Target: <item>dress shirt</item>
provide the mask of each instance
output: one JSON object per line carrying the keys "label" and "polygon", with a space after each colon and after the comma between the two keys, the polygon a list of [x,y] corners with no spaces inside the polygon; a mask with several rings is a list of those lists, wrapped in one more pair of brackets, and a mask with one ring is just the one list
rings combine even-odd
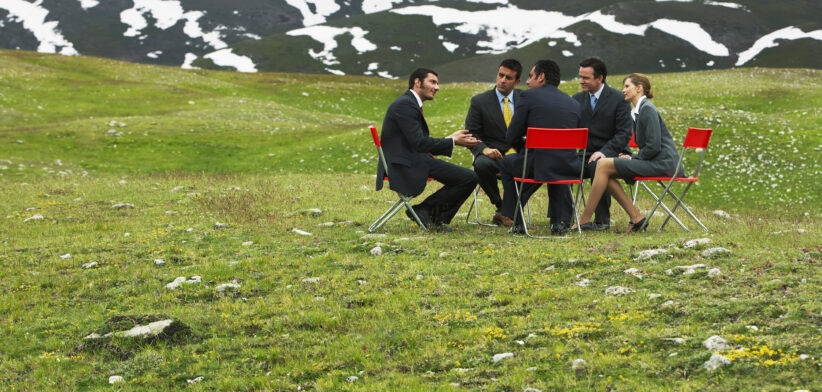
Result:
{"label": "dress shirt", "polygon": [[[508,104],[511,111],[512,117],[514,113],[514,92],[513,90],[507,95],[508,99]],[[495,92],[499,102],[501,111],[504,113],[504,99],[506,96],[501,94],[498,89],[495,88]]]}
{"label": "dress shirt", "polygon": [[[420,106],[421,111],[422,113],[422,109],[423,103],[421,99],[417,93],[412,89],[409,89],[409,91],[411,91],[413,95],[416,99],[419,106]],[[450,138],[452,141],[452,147],[455,146],[455,142],[453,138],[447,137]]]}
{"label": "dress shirt", "polygon": [[636,121],[637,116],[642,103],[646,98],[646,96],[642,95],[644,96],[641,96],[636,106],[632,109],[631,114],[633,121]]}

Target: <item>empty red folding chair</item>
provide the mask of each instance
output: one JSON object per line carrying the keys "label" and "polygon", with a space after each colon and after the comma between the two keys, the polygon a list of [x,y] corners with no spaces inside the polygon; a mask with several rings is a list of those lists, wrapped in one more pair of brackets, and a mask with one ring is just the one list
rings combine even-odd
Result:
{"label": "empty red folding chair", "polygon": [[[675,221],[685,230],[690,231],[674,213],[681,206],[686,212],[706,233],[709,230],[705,226],[682,201],[692,185],[698,181],[698,175],[706,153],[709,140],[712,133],[712,129],[689,128],[687,133],[680,153],[680,157],[677,167],[683,164],[686,151],[689,149],[701,153],[691,176],[677,177],[635,177],[634,179],[637,183],[637,188],[640,184],[656,201],[654,207],[650,210],[643,228],[647,226],[655,211],[658,207],[662,207],[668,215],[658,230],[662,230],[671,218]],[[645,183],[647,181],[656,181],[664,190],[658,197]],[[672,184],[676,182],[683,182],[688,184],[680,195],[676,195],[671,189]],[[676,203],[671,210],[663,202],[665,195],[669,195],[675,199]],[[634,202],[635,204],[637,190],[635,188],[634,193]]]}
{"label": "empty red folding chair", "polygon": [[[426,230],[425,226],[409,202],[414,197],[412,196],[403,195],[397,192],[399,199],[382,215],[371,225],[369,226],[368,231],[372,233],[378,230],[394,216],[398,212],[404,207],[408,210],[422,229]],[[370,126],[370,131],[379,156],[380,161],[383,166],[385,174],[384,181],[389,181],[389,165],[388,165],[382,148],[380,139],[375,126]],[[428,182],[433,179],[428,178]]]}
{"label": "empty red folding chair", "polygon": [[[573,205],[575,222],[580,235],[579,213],[580,201],[584,191],[584,184],[583,177],[585,164],[581,164],[579,178],[569,180],[541,181],[530,178],[526,178],[529,149],[571,149],[582,150],[580,157],[584,157],[587,146],[588,128],[554,129],[529,127],[527,130],[522,172],[522,177],[514,177],[514,181],[519,183],[519,187],[515,187],[517,194],[517,207],[514,218],[516,222],[516,213],[524,215],[520,197],[525,183],[554,185],[561,184],[567,184],[573,193],[573,185],[577,184],[577,190]],[[526,222],[523,218],[523,226],[525,234],[532,238],[553,238],[530,235]]]}

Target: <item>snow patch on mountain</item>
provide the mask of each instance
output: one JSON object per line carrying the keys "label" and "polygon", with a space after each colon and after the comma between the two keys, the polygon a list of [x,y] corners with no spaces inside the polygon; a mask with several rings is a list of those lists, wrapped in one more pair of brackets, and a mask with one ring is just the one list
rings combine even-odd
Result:
{"label": "snow patch on mountain", "polygon": [[179,1],[151,0],[134,0],[134,6],[121,12],[120,16],[123,23],[129,26],[128,30],[123,35],[131,38],[141,35],[141,30],[147,27],[148,23],[143,15],[150,13],[152,18],[156,20],[156,27],[165,30],[177,24],[179,20],[183,18],[184,11]]}
{"label": "snow patch on mountain", "polygon": [[303,26],[311,26],[325,23],[327,17],[340,10],[340,6],[333,0],[286,0],[286,3],[298,9],[303,16]]}
{"label": "snow patch on mountain", "polygon": [[305,35],[323,44],[323,50],[319,52],[309,49],[308,52],[310,56],[321,61],[326,65],[335,65],[340,63],[334,55],[333,51],[338,45],[336,37],[343,34],[349,34],[353,37],[351,41],[352,46],[361,54],[370,51],[376,50],[377,46],[364,37],[369,32],[359,27],[347,28],[342,28],[327,26],[312,26],[294,30],[287,32],[288,36],[298,36]]}
{"label": "snow patch on mountain", "polygon": [[644,36],[649,26],[689,42],[702,51],[715,56],[729,56],[729,50],[723,45],[715,41],[699,24],[662,18],[648,24],[632,25],[617,22],[614,16],[603,14],[599,11],[574,17],[553,11],[525,10],[512,5],[491,10],[475,11],[465,11],[429,5],[406,7],[391,11],[403,15],[428,15],[437,26],[452,26],[462,33],[475,35],[482,32],[488,36],[488,40],[477,42],[481,49],[476,52],[497,54],[504,53],[514,48],[520,48],[545,38],[553,38],[562,39],[577,46],[582,45],[577,36],[563,29],[579,22],[588,20],[601,26],[609,31],[621,34],[631,34]]}
{"label": "snow patch on mountain", "polygon": [[42,7],[43,0],[37,0],[33,2],[29,2],[21,0],[2,0],[0,3],[0,9],[4,9],[8,11],[7,19],[16,22],[22,23],[23,27],[32,33],[39,42],[37,52],[50,53],[59,53],[65,55],[78,55],[78,53],[74,48],[73,43],[67,41],[58,28],[58,21],[45,21],[50,11]]}
{"label": "snow patch on mountain", "polygon": [[230,48],[225,48],[205,55],[204,57],[212,60],[216,65],[229,67],[233,67],[241,72],[257,72],[256,66],[250,58],[234,54]]}
{"label": "snow patch on mountain", "polygon": [[751,60],[764,49],[778,46],[777,40],[793,40],[807,38],[815,39],[822,41],[822,30],[817,30],[806,33],[796,27],[790,26],[785,28],[775,31],[764,36],[759,39],[748,49],[740,53],[737,62],[734,66],[741,66]]}
{"label": "snow patch on mountain", "polygon": [[81,7],[85,10],[92,8],[98,5],[100,1],[96,0],[79,0]]}
{"label": "snow patch on mountain", "polygon": [[403,0],[363,0],[361,8],[362,8],[363,13],[368,14],[385,11],[392,9],[395,3],[397,4],[402,3]]}

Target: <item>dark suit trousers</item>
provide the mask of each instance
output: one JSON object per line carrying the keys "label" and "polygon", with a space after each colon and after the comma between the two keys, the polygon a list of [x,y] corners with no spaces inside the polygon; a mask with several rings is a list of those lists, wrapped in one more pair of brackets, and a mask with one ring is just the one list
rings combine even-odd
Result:
{"label": "dark suit trousers", "polygon": [[[523,157],[518,153],[506,155],[503,159],[501,174],[503,186],[503,202],[502,215],[513,219],[516,208],[517,201],[516,197],[517,193],[514,187],[519,185],[513,179],[514,176],[519,177],[522,175],[522,165]],[[569,186],[564,184],[560,185],[548,185],[548,193],[549,199],[548,212],[548,216],[553,224],[561,222],[571,222],[573,213],[573,202]],[[525,183],[523,187],[521,198],[523,207],[527,203],[532,194],[542,185]],[[522,217],[517,211],[517,219],[515,224],[522,224]],[[529,177],[532,173],[526,173]]]}
{"label": "dark suit trousers", "polygon": [[[610,225],[610,216],[611,196],[606,189],[595,209],[595,217],[593,221],[596,223]],[[584,159],[585,169],[584,178],[590,178],[592,183],[596,167],[597,160],[589,164],[587,162],[591,154],[586,154],[585,161]]]}
{"label": "dark suit trousers", "polygon": [[414,208],[423,208],[428,210],[434,224],[446,224],[450,222],[466,199],[470,196],[477,184],[477,176],[472,170],[434,158],[429,161],[429,177],[445,185]]}
{"label": "dark suit trousers", "polygon": [[483,154],[479,154],[474,159],[473,166],[478,178],[479,185],[488,197],[491,203],[495,205],[497,212],[500,212],[502,207],[502,201],[497,183],[498,179],[497,177],[501,171],[501,159],[491,159]]}

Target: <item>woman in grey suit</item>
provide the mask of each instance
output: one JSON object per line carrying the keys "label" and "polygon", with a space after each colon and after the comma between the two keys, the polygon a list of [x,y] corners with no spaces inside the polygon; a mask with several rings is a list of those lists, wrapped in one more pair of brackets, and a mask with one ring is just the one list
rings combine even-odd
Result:
{"label": "woman in grey suit", "polygon": [[671,176],[682,172],[682,168],[676,169],[679,157],[671,135],[655,106],[649,101],[653,96],[649,79],[643,74],[635,73],[626,77],[623,82],[623,92],[626,101],[631,102],[634,107],[631,113],[634,120],[634,130],[635,140],[640,149],[636,156],[620,154],[618,158],[604,158],[597,161],[594,178],[585,209],[579,218],[581,230],[590,230],[595,227],[590,221],[596,207],[606,188],[630,217],[629,231],[640,231],[645,224],[645,219],[616,180],[622,177],[627,183],[632,183],[635,176],[649,177],[654,176]]}

